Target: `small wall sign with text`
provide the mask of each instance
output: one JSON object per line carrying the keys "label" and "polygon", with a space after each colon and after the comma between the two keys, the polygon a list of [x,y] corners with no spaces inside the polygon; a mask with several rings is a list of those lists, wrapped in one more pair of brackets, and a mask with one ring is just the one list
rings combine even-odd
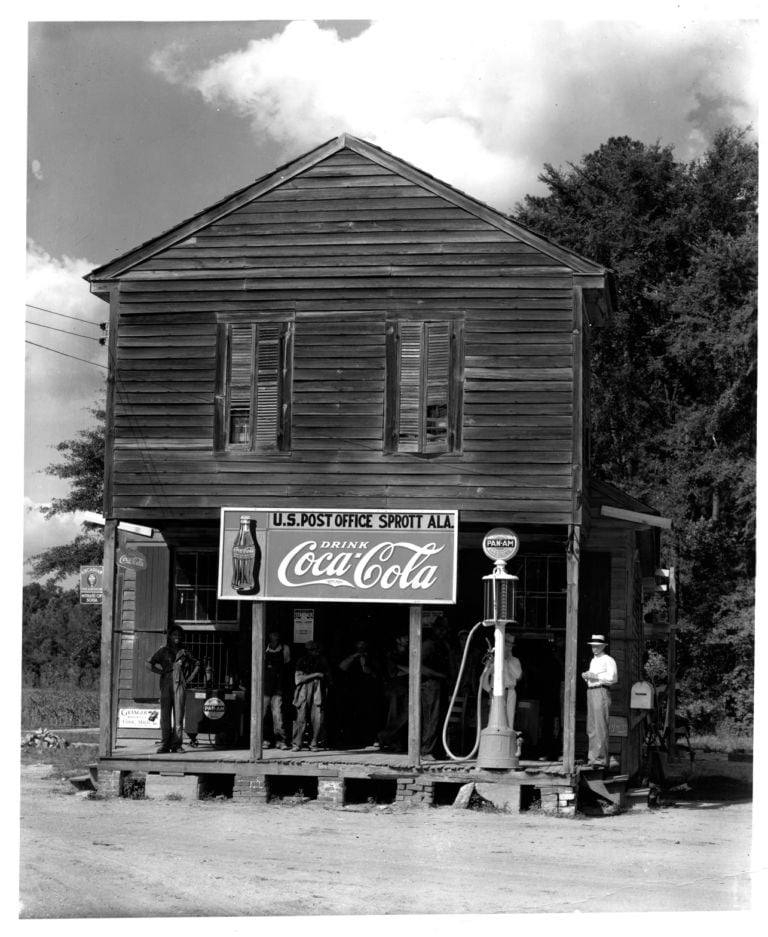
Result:
{"label": "small wall sign with text", "polygon": [[123,707],[119,709],[118,718],[118,728],[153,729],[160,729],[160,708]]}
{"label": "small wall sign with text", "polygon": [[103,598],[103,566],[80,566],[80,604],[102,604]]}
{"label": "small wall sign with text", "polygon": [[147,565],[146,557],[140,552],[127,547],[123,547],[117,550],[117,565],[127,569],[142,570],[146,569]]}

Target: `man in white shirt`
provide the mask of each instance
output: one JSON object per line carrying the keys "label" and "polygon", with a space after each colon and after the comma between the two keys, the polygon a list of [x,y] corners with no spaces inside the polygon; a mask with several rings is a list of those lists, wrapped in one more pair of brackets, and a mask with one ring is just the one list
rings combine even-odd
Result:
{"label": "man in white shirt", "polygon": [[590,664],[590,669],[581,674],[587,685],[587,733],[589,742],[588,753],[588,761],[591,766],[603,768],[609,766],[609,741],[610,687],[618,682],[617,666],[614,659],[605,653],[606,641],[602,634],[593,634],[589,643],[593,651],[593,658]]}

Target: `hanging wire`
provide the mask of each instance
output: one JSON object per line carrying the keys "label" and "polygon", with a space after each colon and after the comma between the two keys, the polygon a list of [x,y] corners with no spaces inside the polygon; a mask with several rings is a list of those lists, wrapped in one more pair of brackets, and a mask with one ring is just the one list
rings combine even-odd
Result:
{"label": "hanging wire", "polygon": [[47,329],[69,335],[93,341],[99,343],[101,343],[99,338],[85,335],[67,330],[54,327],[31,321],[32,320],[25,320],[26,324]]}
{"label": "hanging wire", "polygon": [[107,366],[73,355],[69,354],[47,346],[29,340],[25,340],[25,343],[76,360],[80,361],[89,365],[107,370]]}
{"label": "hanging wire", "polygon": [[25,303],[25,307],[34,309],[76,321],[79,321],[87,324],[93,327],[100,328],[99,323],[95,323],[90,320],[57,312],[53,310],[27,303]]}

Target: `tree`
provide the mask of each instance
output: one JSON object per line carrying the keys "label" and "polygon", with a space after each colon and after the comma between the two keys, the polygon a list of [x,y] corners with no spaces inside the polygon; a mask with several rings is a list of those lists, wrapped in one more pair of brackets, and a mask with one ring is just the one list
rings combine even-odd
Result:
{"label": "tree", "polygon": [[[79,432],[76,438],[57,443],[56,450],[64,454],[64,462],[50,464],[45,470],[47,474],[68,480],[72,488],[66,497],[53,499],[50,505],[41,510],[46,517],[81,511],[101,512],[103,508],[104,444],[105,436],[105,410],[95,407],[91,412],[96,420],[96,426]],[[29,559],[33,574],[38,577],[50,576],[54,583],[78,572],[82,565],[99,565],[103,560],[103,532],[97,525],[84,523],[82,532],[71,543],[47,549]]]}
{"label": "tree", "polygon": [[[564,171],[546,164],[540,177],[551,194],[527,198],[516,208],[519,220],[613,270],[617,283],[618,312],[593,338],[593,472],[673,517],[674,537],[665,541],[666,562],[677,565],[680,579],[680,698],[703,724],[725,719],[746,724],[750,722],[754,631],[757,282],[757,149],[748,129],[729,128],[718,133],[702,159],[687,164],[676,161],[671,147],[648,145],[622,137],[612,139]],[[719,691],[724,681],[741,688],[739,701]]]}
{"label": "tree", "polygon": [[23,588],[22,622],[22,668],[24,684],[32,687],[77,686],[89,688],[98,681],[100,653],[100,608],[80,605],[77,590],[65,590],[51,582],[43,584],[34,581]]}

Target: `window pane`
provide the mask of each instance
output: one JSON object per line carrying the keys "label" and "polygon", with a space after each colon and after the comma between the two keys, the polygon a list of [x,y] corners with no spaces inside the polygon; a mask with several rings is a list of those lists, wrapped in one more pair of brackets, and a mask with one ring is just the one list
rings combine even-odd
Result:
{"label": "window pane", "polygon": [[195,608],[195,592],[191,589],[181,588],[177,587],[175,591],[174,610],[174,620],[194,620],[196,615]]}
{"label": "window pane", "polygon": [[554,594],[549,594],[548,607],[547,624],[550,629],[564,629],[566,625],[566,595],[562,593]]}
{"label": "window pane", "polygon": [[198,554],[198,578],[197,582],[198,586],[205,586],[211,588],[215,588],[217,583],[218,565],[218,554],[213,552],[202,552]]}
{"label": "window pane", "polygon": [[446,449],[448,434],[448,411],[450,344],[450,324],[445,322],[428,324],[426,358],[427,362],[426,415],[426,440],[428,449]]}
{"label": "window pane", "polygon": [[547,557],[528,557],[526,563],[526,582],[525,587],[527,592],[545,592],[547,588]]}
{"label": "window pane", "polygon": [[232,407],[230,410],[230,419],[229,442],[233,444],[240,444],[247,445],[250,439],[250,417],[249,408],[236,408]]}
{"label": "window pane", "polygon": [[549,592],[564,592],[567,587],[566,563],[564,558],[550,557],[549,562]]}
{"label": "window pane", "polygon": [[175,581],[178,586],[191,585],[196,581],[196,553],[182,553],[180,552],[176,554],[176,564]]}
{"label": "window pane", "polygon": [[197,612],[196,621],[203,622],[212,622],[216,620],[216,609],[217,603],[215,590],[207,588],[199,588],[197,592]]}

